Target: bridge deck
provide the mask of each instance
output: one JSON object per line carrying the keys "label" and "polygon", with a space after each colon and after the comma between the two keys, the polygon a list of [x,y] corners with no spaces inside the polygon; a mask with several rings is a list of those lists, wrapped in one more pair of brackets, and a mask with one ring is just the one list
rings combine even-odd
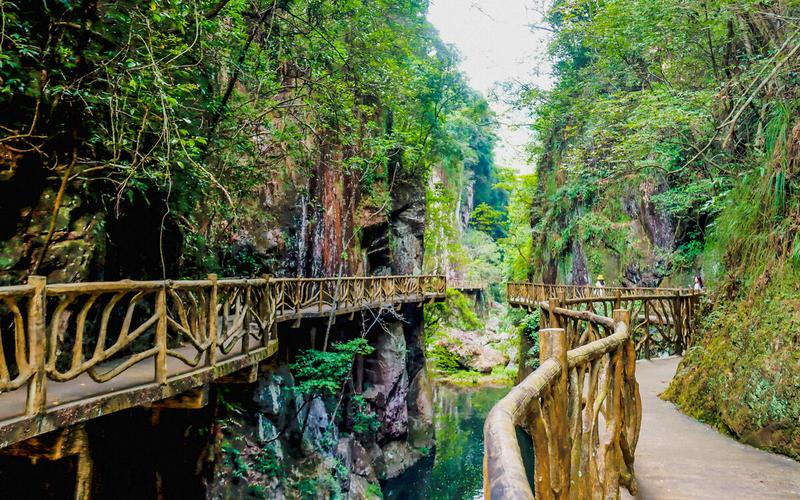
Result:
{"label": "bridge deck", "polygon": [[640,385],[643,409],[642,429],[636,453],[636,473],[640,489],[638,498],[647,499],[779,499],[800,498],[800,464],[784,456],[768,453],[740,443],[679,412],[672,403],[661,400],[658,395],[663,392],[674,375],[680,358],[675,357],[652,361],[638,361],[635,374]]}
{"label": "bridge deck", "polygon": [[[238,370],[254,365],[276,353],[278,349],[278,339],[271,339],[266,346],[252,346],[248,353],[243,353],[240,340],[231,352],[224,354],[219,352],[214,367],[206,366],[202,358],[198,366],[193,367],[172,356],[167,356],[166,362],[167,380],[165,384],[155,384],[155,359],[151,357],[137,363],[107,382],[97,383],[86,373],[66,382],[47,381],[47,393],[43,415],[32,417],[24,415],[26,392],[24,388],[7,392],[0,391],[0,448],[31,437],[102,415],[129,408],[146,405],[171,397],[213,381]],[[347,305],[334,306],[326,304],[295,310],[279,311],[275,319],[276,323],[295,322],[309,318],[323,318],[332,314],[341,316],[362,311],[388,309],[408,303],[423,303],[443,299],[442,294],[425,293],[421,294],[400,295]],[[192,360],[197,354],[197,350],[190,346],[175,349]],[[114,366],[119,362],[109,362],[100,366],[102,372]]]}

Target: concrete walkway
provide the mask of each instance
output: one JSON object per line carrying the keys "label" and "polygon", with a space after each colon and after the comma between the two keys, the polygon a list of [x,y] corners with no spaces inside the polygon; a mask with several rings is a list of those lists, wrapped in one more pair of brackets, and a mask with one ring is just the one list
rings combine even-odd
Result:
{"label": "concrete walkway", "polygon": [[[686,416],[678,411],[673,404],[660,399],[658,395],[663,392],[674,375],[680,358],[675,357],[654,361],[639,361],[636,368],[643,406],[643,424],[636,453],[635,470],[640,489],[638,499],[800,499],[800,463],[783,456],[769,453],[740,443],[719,433],[711,427]],[[624,496],[631,498],[623,488]]]}

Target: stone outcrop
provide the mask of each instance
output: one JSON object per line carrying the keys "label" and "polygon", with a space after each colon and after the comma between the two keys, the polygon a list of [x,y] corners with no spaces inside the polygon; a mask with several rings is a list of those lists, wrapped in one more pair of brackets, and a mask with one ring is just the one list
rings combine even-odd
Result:
{"label": "stone outcrop", "polygon": [[509,361],[509,355],[489,345],[494,340],[480,332],[470,332],[450,328],[445,331],[445,336],[437,340],[438,344],[452,352],[458,359],[460,364],[468,369],[484,373],[490,373],[495,366],[505,366]]}
{"label": "stone outcrop", "polygon": [[379,333],[373,356],[366,360],[364,397],[376,411],[381,422],[377,438],[379,442],[384,442],[402,437],[408,431],[408,411],[407,407],[408,387],[408,375],[406,371],[406,343],[400,322],[395,322]]}

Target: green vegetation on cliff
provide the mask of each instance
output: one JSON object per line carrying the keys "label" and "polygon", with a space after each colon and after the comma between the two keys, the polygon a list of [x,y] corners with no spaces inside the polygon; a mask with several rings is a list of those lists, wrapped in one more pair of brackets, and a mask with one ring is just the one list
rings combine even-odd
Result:
{"label": "green vegetation on cliff", "polygon": [[374,270],[390,264],[383,254],[401,245],[382,240],[386,223],[407,216],[409,226],[424,224],[425,188],[432,169],[469,161],[477,184],[476,200],[498,203],[492,191],[491,136],[480,131],[487,126],[486,102],[471,91],[456,68],[456,58],[425,19],[427,1],[209,0],[137,1],[67,0],[50,2],[0,2],[0,281],[17,283],[33,271],[58,280],[203,276],[207,271],[251,275],[267,271],[285,274],[318,275]]}
{"label": "green vegetation on cliff", "polygon": [[549,91],[521,87],[519,100],[533,109],[538,180],[531,202],[529,227],[533,228],[529,274],[537,279],[583,284],[604,273],[612,284],[688,286],[691,274],[702,274],[713,291],[705,308],[696,345],[691,348],[667,394],[686,412],[723,428],[748,442],[796,457],[800,456],[800,381],[796,376],[800,343],[796,335],[798,276],[800,261],[800,128],[798,2],[636,0],[556,1],[546,16],[553,33],[550,50],[555,62],[555,86]]}

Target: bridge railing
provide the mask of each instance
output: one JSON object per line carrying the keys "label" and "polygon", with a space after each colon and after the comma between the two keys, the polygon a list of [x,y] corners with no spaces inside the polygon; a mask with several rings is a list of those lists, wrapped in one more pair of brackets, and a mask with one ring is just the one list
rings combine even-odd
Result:
{"label": "bridge railing", "polygon": [[512,297],[517,301],[521,302],[525,301],[534,304],[550,298],[560,298],[564,300],[574,299],[612,297],[621,296],[651,296],[655,295],[666,296],[673,296],[679,293],[690,294],[691,290],[687,288],[657,288],[635,287],[598,287],[586,285],[561,285],[526,282],[512,282],[507,284],[509,301]]}
{"label": "bridge railing", "polygon": [[[669,288],[633,288],[611,287],[607,288],[529,283],[508,283],[507,287],[509,305],[530,309],[539,307],[540,303],[556,299],[556,306],[574,311],[582,311],[607,317],[611,316],[613,310],[619,308],[628,310],[631,318],[631,328],[637,354],[642,358],[671,354],[681,354],[692,344],[696,321],[695,313],[701,293],[689,289]],[[564,323],[568,329],[572,328],[570,319],[564,318]],[[542,324],[546,327],[549,318],[545,317]]]}
{"label": "bridge railing", "polygon": [[475,280],[448,280],[448,288],[459,290],[482,290],[488,288],[489,284],[485,281]]}
{"label": "bridge railing", "polygon": [[[392,276],[307,279],[220,279],[211,274],[206,280],[129,281],[59,284],[47,284],[43,277],[31,277],[27,285],[0,287],[0,395],[27,387],[23,405],[14,416],[29,417],[42,413],[48,406],[47,383],[65,383],[86,375],[95,383],[110,382],[132,367],[146,361],[152,363],[153,378],[142,383],[163,383],[189,373],[203,373],[208,379],[225,374],[219,360],[245,356],[251,362],[266,350],[270,341],[276,339],[276,322],[348,309],[352,311],[393,303],[425,300],[444,296],[447,282],[443,276]],[[67,402],[51,400],[50,405]]]}
{"label": "bridge railing", "polygon": [[[539,330],[541,366],[519,384],[491,410],[485,424],[484,490],[486,499],[531,499],[535,497],[541,499],[570,498],[618,498],[620,485],[626,486],[634,495],[637,489],[634,473],[634,454],[641,424],[641,402],[635,375],[635,350],[630,328],[630,316],[627,310],[616,309],[610,318],[583,311],[577,311],[556,307],[553,301],[539,303],[551,327]],[[535,451],[532,491],[516,433],[517,428],[523,428],[532,438]],[[571,320],[576,328],[563,328],[560,321]]]}

